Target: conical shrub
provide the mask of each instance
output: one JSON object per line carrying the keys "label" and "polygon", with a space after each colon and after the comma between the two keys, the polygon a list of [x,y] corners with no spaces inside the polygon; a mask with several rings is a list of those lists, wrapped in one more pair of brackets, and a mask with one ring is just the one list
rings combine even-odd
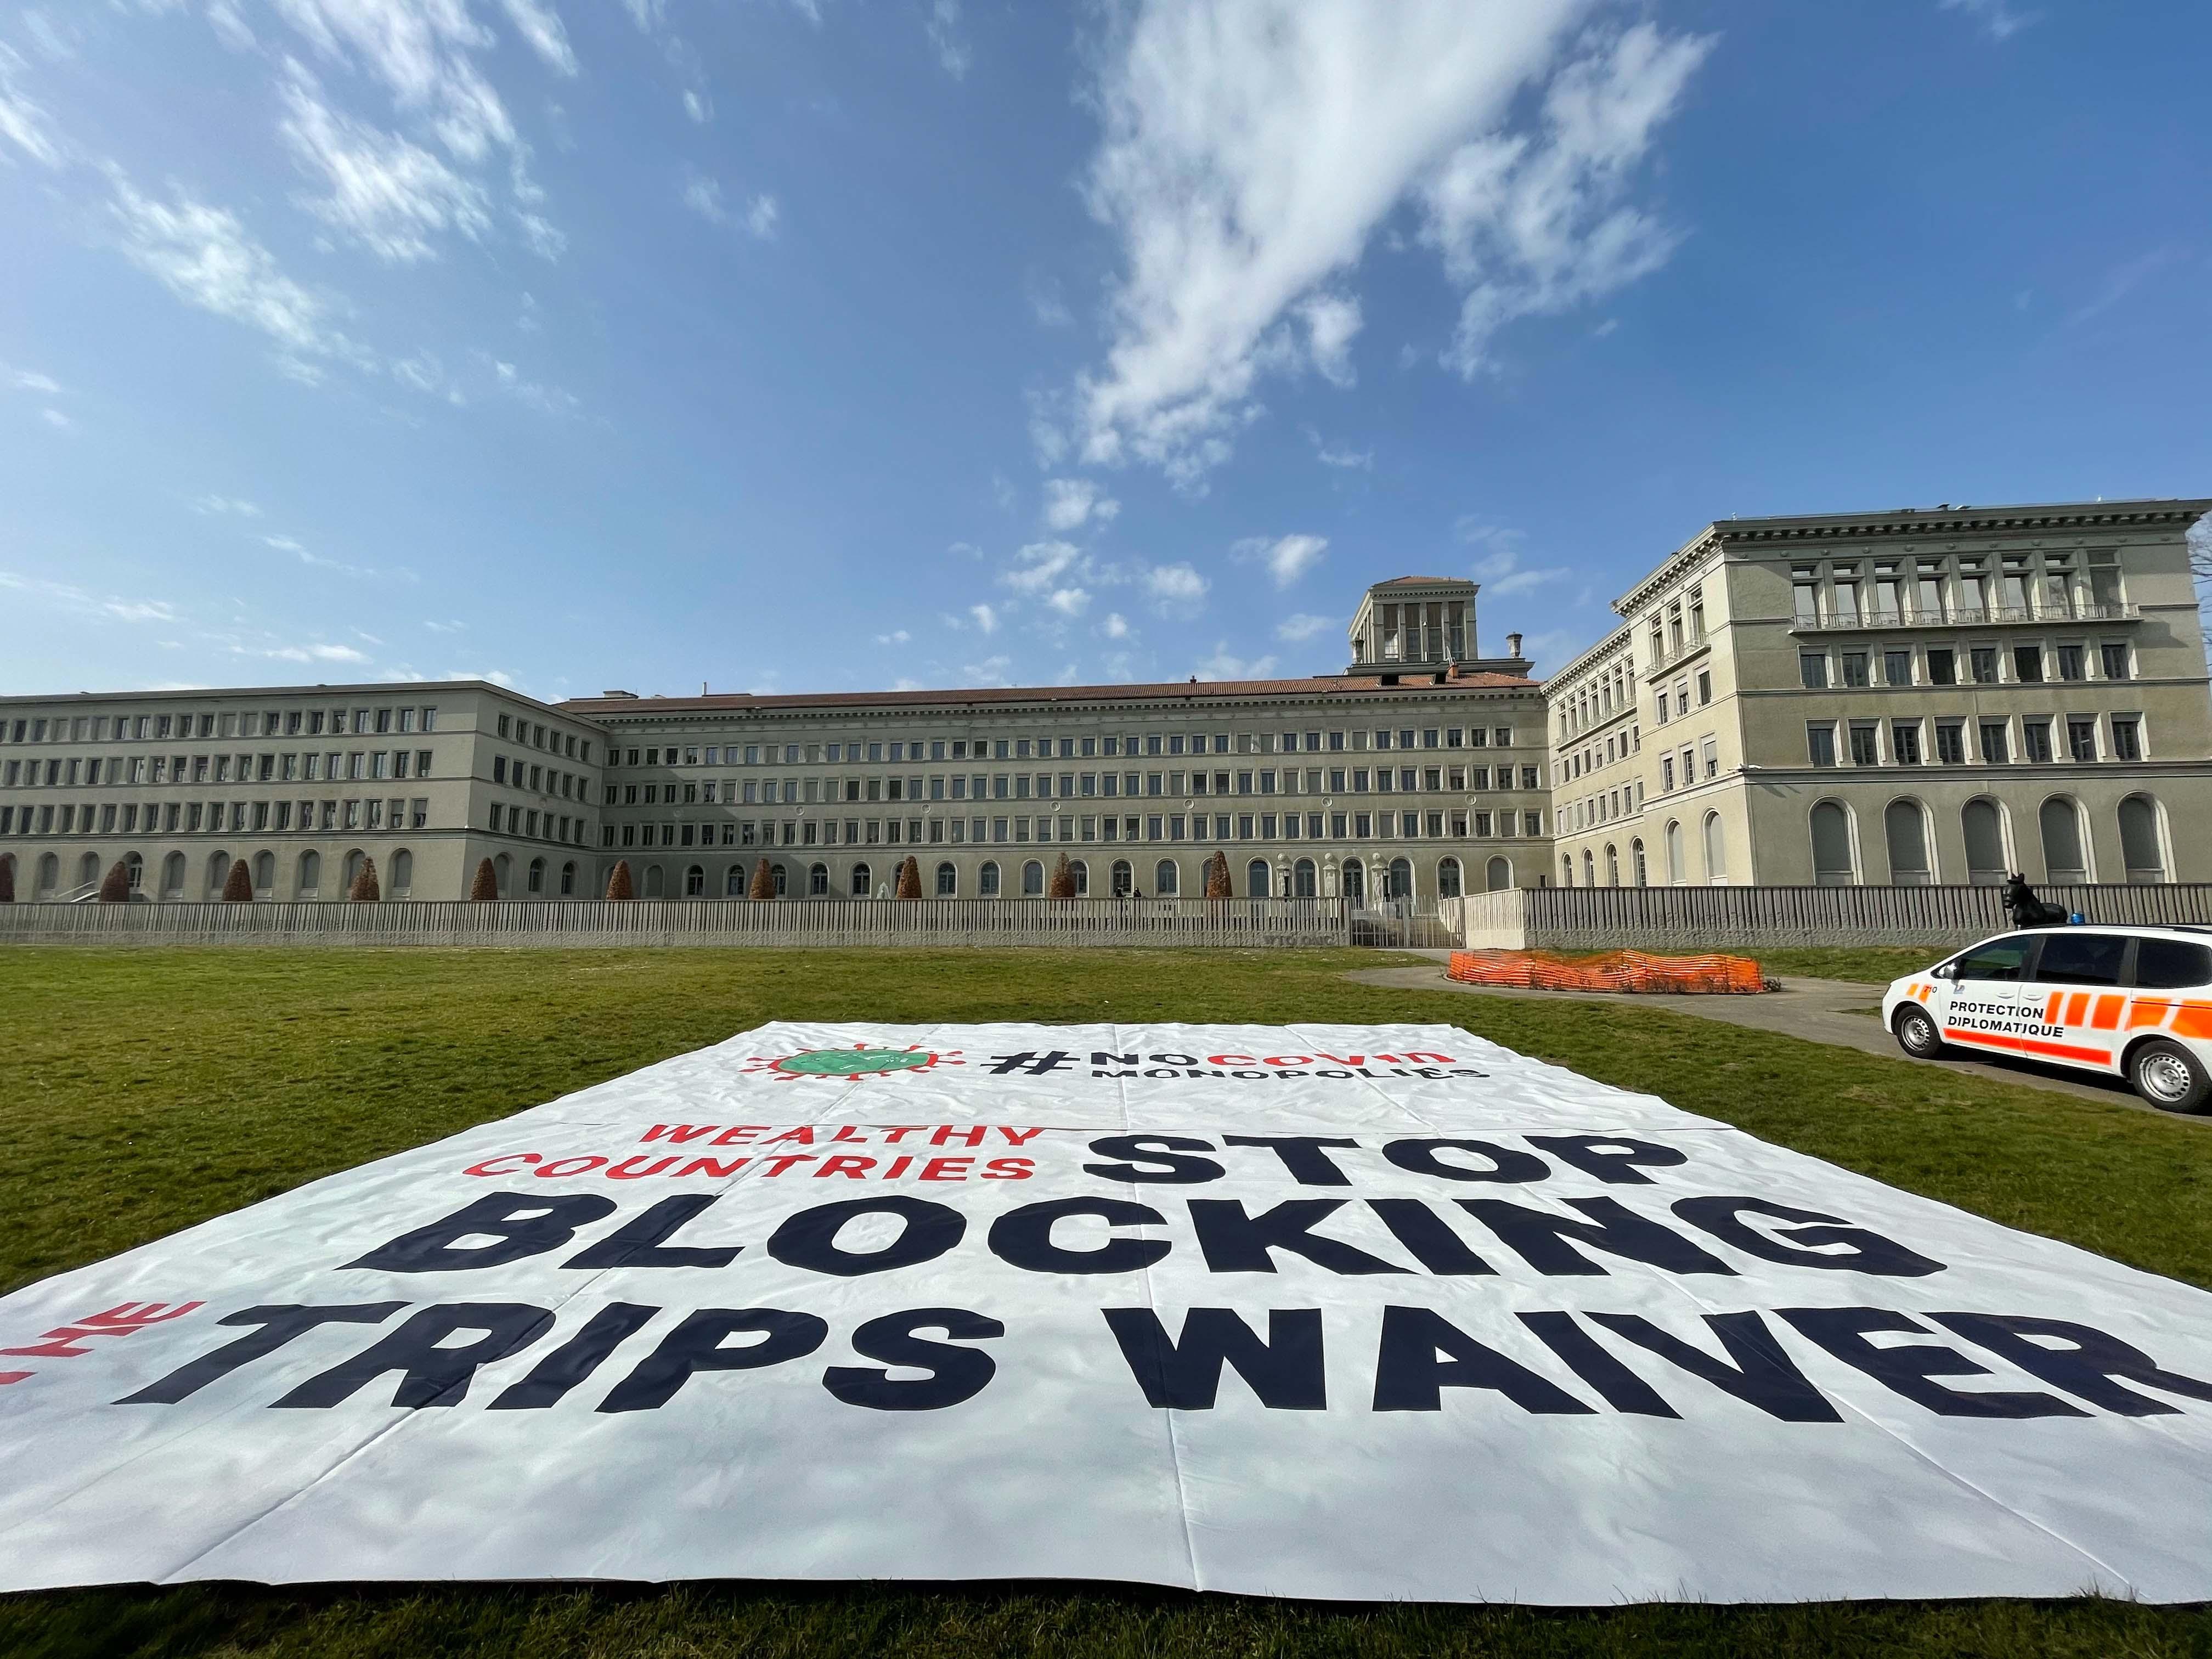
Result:
{"label": "conical shrub", "polygon": [[98,902],[104,903],[126,903],[130,897],[129,876],[125,863],[118,859],[109,868],[98,890]]}
{"label": "conical shrub", "polygon": [[1206,865],[1204,897],[1212,900],[1230,898],[1232,895],[1228,860],[1224,852],[1218,850]]}
{"label": "conical shrub", "polygon": [[631,870],[626,860],[619,860],[611,872],[605,894],[605,900],[611,902],[630,902],[635,899]]}
{"label": "conical shrub", "polygon": [[241,859],[234,861],[222,890],[222,897],[224,902],[252,902],[253,892],[250,873],[246,861]]}
{"label": "conical shrub", "polygon": [[1064,852],[1059,857],[1048,884],[1048,896],[1054,899],[1071,899],[1076,896],[1077,888],[1073,870],[1067,855]]}
{"label": "conical shrub", "polygon": [[349,902],[380,902],[380,886],[373,858],[366,857],[349,890],[348,898]]}
{"label": "conical shrub", "polygon": [[921,878],[918,860],[910,854],[900,866],[894,897],[902,900],[919,900],[921,896]]}
{"label": "conical shrub", "polygon": [[489,857],[480,860],[473,878],[470,896],[471,900],[476,902],[495,901],[498,897],[497,881],[492,861]]}
{"label": "conical shrub", "polygon": [[775,894],[769,861],[763,857],[758,860],[751,878],[748,893],[749,899],[757,901],[774,899]]}

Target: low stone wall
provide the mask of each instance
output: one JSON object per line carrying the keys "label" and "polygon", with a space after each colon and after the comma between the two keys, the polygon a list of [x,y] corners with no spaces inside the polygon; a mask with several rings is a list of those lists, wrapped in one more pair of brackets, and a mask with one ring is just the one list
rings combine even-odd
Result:
{"label": "low stone wall", "polygon": [[[2003,931],[2007,925],[1999,888],[1992,886],[1863,886],[1521,889],[1471,895],[1457,904],[1466,948],[1703,951],[1796,946],[1908,945],[1951,949]],[[2037,888],[2039,897],[2099,923],[2212,925],[2212,884],[2052,886]]]}
{"label": "low stone wall", "polygon": [[19,903],[0,906],[0,944],[480,945],[523,947],[751,946],[1063,947],[1322,947],[1351,943],[1352,912],[1341,900],[936,900],[630,901],[281,902]]}

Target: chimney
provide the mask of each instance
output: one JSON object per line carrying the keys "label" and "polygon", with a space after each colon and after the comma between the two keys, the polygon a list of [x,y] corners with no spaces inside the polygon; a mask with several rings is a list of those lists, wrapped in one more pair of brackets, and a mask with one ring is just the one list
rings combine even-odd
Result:
{"label": "chimney", "polygon": [[1522,634],[1516,632],[1512,632],[1506,635],[1509,659],[1519,659],[1522,656]]}

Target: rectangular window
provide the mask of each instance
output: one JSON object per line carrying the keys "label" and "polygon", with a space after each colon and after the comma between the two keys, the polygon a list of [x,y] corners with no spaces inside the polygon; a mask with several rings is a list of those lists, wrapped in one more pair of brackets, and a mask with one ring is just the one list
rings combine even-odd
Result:
{"label": "rectangular window", "polygon": [[2129,650],[2125,642],[2108,641],[2100,646],[2101,671],[2106,678],[2111,680],[2124,680],[2130,678]]}
{"label": "rectangular window", "polygon": [[1875,724],[1865,722],[1853,722],[1850,730],[1851,757],[1854,765],[1870,766],[1877,765],[1880,761],[1878,728]]}
{"label": "rectangular window", "polygon": [[1910,685],[1912,682],[1911,653],[1906,649],[1888,649],[1884,652],[1884,683],[1893,686]]}
{"label": "rectangular window", "polygon": [[1827,660],[1825,653],[1801,652],[1801,683],[1805,689],[1824,689],[1827,684]]}
{"label": "rectangular window", "polygon": [[1846,651],[1841,653],[1841,684],[1849,687],[1863,687],[1869,684],[1869,653],[1864,651]]}
{"label": "rectangular window", "polygon": [[2069,759],[2078,763],[2094,762],[2097,759],[2096,744],[2096,723],[2094,718],[2069,718],[2067,724]]}
{"label": "rectangular window", "polygon": [[2080,681],[2085,678],[2083,647],[2079,644],[2061,644],[2056,649],[2058,678],[2063,681]]}
{"label": "rectangular window", "polygon": [[[1808,723],[1807,727],[1809,763],[1815,768],[1833,767],[1836,763],[1835,728],[1832,722]],[[1664,787],[1670,790],[1674,787],[1674,770],[1672,759],[1663,759],[1662,763],[1662,781]]]}
{"label": "rectangular window", "polygon": [[1929,680],[1931,684],[1949,685],[1956,684],[1955,656],[1954,651],[1948,648],[1930,647],[1927,653]]}
{"label": "rectangular window", "polygon": [[2006,723],[2002,720],[1983,720],[1979,725],[1981,757],[1984,763],[2003,764],[2008,763],[2008,756]]}
{"label": "rectangular window", "polygon": [[1997,653],[1994,647],[1977,647],[1970,648],[1971,678],[1974,684],[1993,684],[1997,683]]}
{"label": "rectangular window", "polygon": [[1919,765],[1922,762],[1920,723],[1917,720],[1899,720],[1893,722],[1891,730],[1892,757],[1894,763],[1901,765]]}
{"label": "rectangular window", "polygon": [[2140,739],[2140,718],[2134,715],[2115,715],[2111,718],[2113,758],[2123,761],[2138,761],[2142,757]]}
{"label": "rectangular window", "polygon": [[1937,722],[1936,729],[1936,757],[1938,763],[1947,765],[1963,765],[1965,759],[1962,722],[1955,721]]}
{"label": "rectangular window", "polygon": [[2023,721],[2023,746],[2025,757],[2030,763],[2048,763],[2053,759],[2052,738],[2051,722],[2045,720]]}
{"label": "rectangular window", "polygon": [[2022,684],[2040,683],[2044,678],[2042,653],[2039,646],[2025,645],[2014,647],[2015,677]]}

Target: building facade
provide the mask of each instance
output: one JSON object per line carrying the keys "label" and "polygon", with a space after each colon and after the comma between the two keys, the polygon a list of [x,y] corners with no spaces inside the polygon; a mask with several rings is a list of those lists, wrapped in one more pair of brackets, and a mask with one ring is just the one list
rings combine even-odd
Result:
{"label": "building facade", "polygon": [[1615,603],[1624,623],[1550,680],[1559,881],[1580,884],[1989,883],[2014,870],[2047,883],[2212,880],[2212,838],[2185,830],[2212,811],[2212,699],[2185,536],[2212,501],[2129,501],[1729,520],[1709,525]]}
{"label": "building facade", "polygon": [[910,855],[928,896],[1039,898],[1063,855],[1086,895],[1200,896],[1206,859],[1226,853],[1237,894],[1427,901],[1503,886],[1942,882],[2212,879],[2212,839],[2176,827],[2212,821],[2212,695],[2184,536],[2212,501],[2139,501],[1731,520],[1709,525],[1615,603],[1623,624],[1540,684],[1510,635],[1503,657],[1480,655],[1474,582],[1409,575],[1368,588],[1348,629],[1352,661],[1341,673],[1259,682],[665,698],[616,692],[551,706],[482,682],[0,698],[0,855],[20,899],[82,899],[119,862],[137,897],[153,902],[217,898],[241,860],[256,899],[342,900],[370,859],[386,899],[465,899],[483,864],[502,898],[599,897],[621,860],[641,898],[744,898],[759,870],[785,899],[887,896]]}

